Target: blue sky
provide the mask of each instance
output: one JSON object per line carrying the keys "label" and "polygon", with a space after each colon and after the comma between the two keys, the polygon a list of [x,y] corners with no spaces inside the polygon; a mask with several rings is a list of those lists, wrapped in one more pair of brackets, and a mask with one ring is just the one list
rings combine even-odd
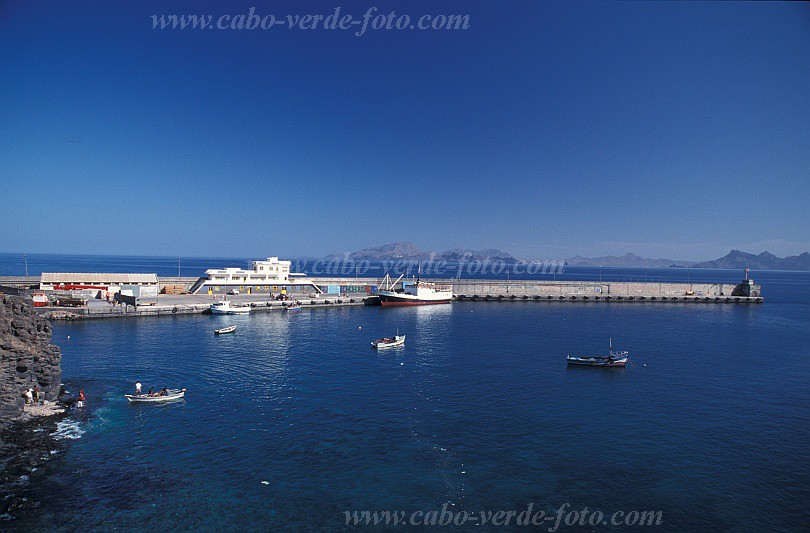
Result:
{"label": "blue sky", "polygon": [[[689,259],[714,258],[734,247],[754,252],[797,253],[810,248],[810,5],[774,3],[310,2],[243,3],[85,2],[0,2],[0,201],[3,211],[0,251],[218,256],[321,255],[409,239],[425,250],[499,247],[520,257],[547,258],[632,252],[650,256]],[[152,14],[239,15],[254,7],[260,15],[330,14],[338,6],[358,20],[372,5],[385,14],[469,14],[467,30],[370,30],[358,38],[352,30],[152,30]]]}

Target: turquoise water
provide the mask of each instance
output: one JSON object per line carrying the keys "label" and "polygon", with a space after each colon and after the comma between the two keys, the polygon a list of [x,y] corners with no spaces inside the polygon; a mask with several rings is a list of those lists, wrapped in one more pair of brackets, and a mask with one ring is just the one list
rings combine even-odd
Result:
{"label": "turquoise water", "polygon": [[[46,484],[38,489],[44,505],[12,525],[16,528],[95,530],[150,528],[214,530],[344,530],[346,510],[432,511],[449,502],[451,509],[471,512],[525,509],[529,503],[552,514],[561,504],[604,511],[662,511],[663,524],[650,530],[674,531],[807,530],[810,489],[810,388],[808,354],[810,343],[810,275],[794,273],[764,273],[765,305],[551,303],[543,302],[467,303],[407,309],[358,308],[259,313],[244,317],[194,316],[56,324],[53,341],[62,347],[64,378],[69,388],[84,387],[89,397],[86,419],[75,424],[81,438],[71,441]],[[634,365],[624,369],[566,368],[566,353],[604,353],[609,339],[630,352]],[[187,400],[166,406],[129,406],[123,397],[138,379],[147,387],[187,387]],[[370,340],[397,332],[408,335],[404,349],[378,353],[368,348]],[[213,336],[214,328],[237,323],[235,335]]]}

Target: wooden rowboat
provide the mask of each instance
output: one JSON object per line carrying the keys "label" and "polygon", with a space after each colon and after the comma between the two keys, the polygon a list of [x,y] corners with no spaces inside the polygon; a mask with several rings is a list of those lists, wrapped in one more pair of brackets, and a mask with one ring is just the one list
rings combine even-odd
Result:
{"label": "wooden rowboat", "polygon": [[186,391],[184,387],[183,389],[168,389],[168,394],[163,396],[149,396],[148,394],[132,395],[127,394],[125,396],[130,403],[161,403],[178,400],[183,398]]}

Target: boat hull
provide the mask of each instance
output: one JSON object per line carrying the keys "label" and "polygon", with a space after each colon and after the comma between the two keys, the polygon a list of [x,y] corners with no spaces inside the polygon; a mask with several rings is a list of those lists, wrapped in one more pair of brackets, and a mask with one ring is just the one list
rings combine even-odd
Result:
{"label": "boat hull", "polygon": [[214,314],[228,315],[245,314],[249,314],[251,309],[247,308],[233,308],[223,309],[211,308],[211,313]]}
{"label": "boat hull", "polygon": [[452,300],[452,296],[432,298],[421,298],[417,296],[408,294],[385,291],[379,291],[378,295],[381,305],[386,306],[404,306],[423,305],[446,304],[450,303]]}
{"label": "boat hull", "polygon": [[613,360],[606,358],[571,358],[569,357],[566,362],[570,365],[596,367],[625,367],[626,365],[627,359],[619,359]]}

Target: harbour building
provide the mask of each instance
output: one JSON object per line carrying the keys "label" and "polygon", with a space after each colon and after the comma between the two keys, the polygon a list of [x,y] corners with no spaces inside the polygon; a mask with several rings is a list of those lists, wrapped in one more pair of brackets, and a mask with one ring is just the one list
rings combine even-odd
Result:
{"label": "harbour building", "polygon": [[103,298],[119,293],[132,296],[143,297],[157,297],[159,286],[158,276],[154,273],[46,273],[41,273],[40,282],[40,291],[69,291],[74,294],[83,296],[87,298]]}
{"label": "harbour building", "polygon": [[307,278],[306,274],[291,272],[291,261],[281,260],[277,257],[270,257],[265,260],[250,261],[248,269],[231,267],[220,269],[209,269],[205,271],[205,276],[196,281],[189,291],[194,294],[203,294],[222,295],[230,293],[249,294],[288,295],[292,297],[302,297],[324,295],[339,297],[363,297],[377,292],[377,282],[371,283],[369,279],[357,280],[349,278]]}
{"label": "harbour building", "polygon": [[290,272],[291,262],[287,260],[281,260],[277,257],[270,257],[265,260],[250,261],[247,269],[232,267],[220,269],[209,269],[205,271],[205,276],[199,279],[191,288],[191,292],[195,294],[223,294],[233,291],[243,292],[249,294],[257,293],[320,292],[314,284],[306,279],[306,274]]}

